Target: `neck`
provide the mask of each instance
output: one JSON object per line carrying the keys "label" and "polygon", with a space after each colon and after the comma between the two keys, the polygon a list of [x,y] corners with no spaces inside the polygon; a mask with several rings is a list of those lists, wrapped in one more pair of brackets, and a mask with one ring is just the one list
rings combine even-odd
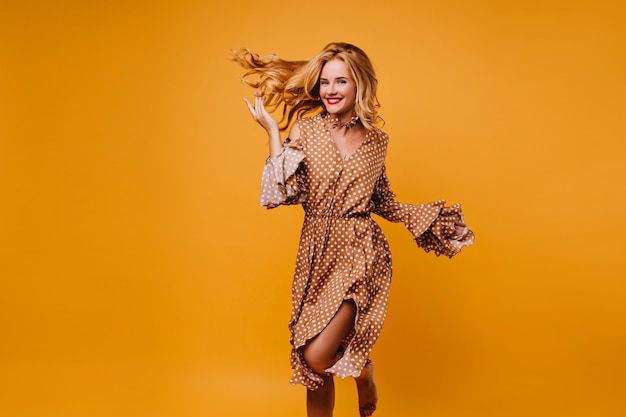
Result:
{"label": "neck", "polygon": [[330,124],[334,127],[344,127],[349,129],[355,126],[359,121],[359,117],[355,114],[349,115],[351,116],[335,114],[327,113],[325,116],[325,118],[329,124]]}

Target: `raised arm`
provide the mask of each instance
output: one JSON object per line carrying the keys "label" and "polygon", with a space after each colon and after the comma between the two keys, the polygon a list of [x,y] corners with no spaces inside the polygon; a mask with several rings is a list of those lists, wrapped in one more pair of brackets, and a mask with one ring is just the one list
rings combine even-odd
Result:
{"label": "raised arm", "polygon": [[283,148],[278,124],[265,108],[264,104],[265,100],[265,96],[255,94],[255,104],[254,106],[249,102],[247,98],[243,98],[251,114],[256,122],[264,128],[268,135],[270,157],[274,158],[282,153]]}
{"label": "raised arm", "polygon": [[280,131],[277,123],[264,108],[264,98],[257,96],[255,100],[255,107],[248,100],[244,99],[252,116],[265,130],[268,134],[270,155],[265,164],[262,177],[262,186],[260,204],[269,208],[285,204],[301,204],[307,196],[303,185],[305,172],[303,167],[304,153],[300,134],[299,123],[294,123],[284,144],[281,142]]}

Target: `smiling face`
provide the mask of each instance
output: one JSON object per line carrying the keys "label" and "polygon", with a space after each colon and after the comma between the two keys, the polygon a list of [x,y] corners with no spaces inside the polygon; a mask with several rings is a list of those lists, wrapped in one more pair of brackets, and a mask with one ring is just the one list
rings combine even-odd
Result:
{"label": "smiling face", "polygon": [[354,112],[354,107],[356,99],[357,87],[356,83],[346,63],[339,59],[332,59],[323,66],[320,76],[319,94],[327,112],[343,121],[347,118],[351,117]]}

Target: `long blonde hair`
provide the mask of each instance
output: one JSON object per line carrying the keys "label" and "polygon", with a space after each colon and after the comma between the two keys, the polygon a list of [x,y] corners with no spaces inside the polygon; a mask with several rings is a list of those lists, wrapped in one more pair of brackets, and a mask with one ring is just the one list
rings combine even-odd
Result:
{"label": "long blonde hair", "polygon": [[261,94],[266,97],[265,105],[270,112],[282,107],[281,130],[286,130],[294,119],[308,114],[324,112],[324,106],[319,94],[319,79],[323,66],[332,59],[339,59],[346,63],[357,85],[355,111],[364,127],[369,130],[374,130],[376,125],[381,119],[378,115],[379,104],[376,93],[378,83],[370,58],[359,48],[349,43],[330,43],[317,55],[309,60],[287,61],[275,55],[258,56],[245,47],[233,52],[232,59],[247,70],[242,79],[246,83],[257,90],[257,94]]}

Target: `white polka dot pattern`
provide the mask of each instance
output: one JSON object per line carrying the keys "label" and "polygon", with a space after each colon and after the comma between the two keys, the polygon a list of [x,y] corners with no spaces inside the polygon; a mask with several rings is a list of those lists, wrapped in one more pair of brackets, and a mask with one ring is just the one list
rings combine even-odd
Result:
{"label": "white polka dot pattern", "polygon": [[360,147],[347,159],[341,157],[320,116],[299,119],[300,137],[286,140],[283,153],[275,158],[268,158],[263,172],[261,204],[271,208],[283,204],[302,204],[305,213],[292,288],[292,312],[289,324],[292,345],[291,364],[294,370],[291,380],[293,384],[300,383],[313,390],[323,384],[320,376],[311,371],[302,357],[302,347],[325,328],[345,299],[353,299],[357,306],[357,316],[354,330],[346,342],[343,357],[326,371],[339,377],[358,376],[381,331],[385,316],[392,273],[390,252],[386,239],[378,225],[370,218],[369,213],[375,213],[391,221],[402,221],[413,235],[417,243],[427,251],[453,256],[465,245],[471,244],[474,235],[470,232],[461,240],[452,240],[454,223],[463,220],[460,205],[446,208],[444,200],[418,206],[399,203],[390,190],[384,164],[388,140],[387,134],[380,130],[369,132]]}

